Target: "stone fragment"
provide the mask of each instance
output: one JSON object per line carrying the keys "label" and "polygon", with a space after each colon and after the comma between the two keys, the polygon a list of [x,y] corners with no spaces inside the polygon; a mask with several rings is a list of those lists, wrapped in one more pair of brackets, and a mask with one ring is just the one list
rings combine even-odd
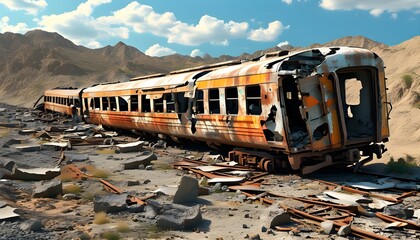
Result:
{"label": "stone fragment", "polygon": [[127,210],[128,208],[126,201],[128,194],[111,194],[113,195],[99,196],[95,196],[94,199],[94,212],[104,212],[109,213],[123,211]]}
{"label": "stone fragment", "polygon": [[124,170],[133,169],[139,169],[141,164],[142,165],[144,166],[150,164],[151,161],[157,159],[156,155],[150,152],[144,152],[143,154],[137,157],[131,159],[127,159],[122,162],[123,168]]}
{"label": "stone fragment", "polygon": [[147,165],[145,168],[145,170],[153,170],[153,165]]}
{"label": "stone fragment", "polygon": [[64,200],[72,200],[79,199],[81,198],[76,195],[77,194],[70,193],[66,194],[64,194],[63,197]]}
{"label": "stone fragment", "polygon": [[394,216],[400,218],[405,218],[406,214],[405,213],[405,206],[402,204],[397,204],[393,205],[389,205],[385,207],[383,212],[384,214]]}
{"label": "stone fragment", "polygon": [[42,230],[43,226],[42,222],[40,220],[36,219],[32,219],[25,221],[20,224],[19,227],[22,231],[29,232],[38,232]]}
{"label": "stone fragment", "polygon": [[138,142],[134,142],[122,144],[117,144],[116,146],[119,152],[121,153],[138,152],[142,150],[142,146],[144,143],[144,141],[136,141]]}
{"label": "stone fragment", "polygon": [[157,222],[156,220],[156,225],[160,228],[164,229],[179,230],[183,230],[192,229],[196,227],[201,223],[202,217],[199,205],[197,205],[190,207],[185,206],[177,204],[160,204],[156,201],[151,200],[146,202],[151,206],[158,215],[156,216]]}
{"label": "stone fragment", "polygon": [[332,221],[327,220],[327,221],[322,222],[321,224],[322,230],[323,228],[324,233],[328,234],[332,234],[331,233],[333,229],[334,225]]}
{"label": "stone fragment", "polygon": [[261,239],[259,234],[254,234],[256,235],[251,235],[250,238],[252,240],[260,240]]}
{"label": "stone fragment", "polygon": [[277,205],[273,204],[265,210],[263,214],[262,213],[261,218],[263,225],[269,228],[274,228],[277,226],[285,225],[290,223],[290,215],[282,209],[280,209]]}
{"label": "stone fragment", "polygon": [[178,189],[175,194],[173,199],[173,203],[180,204],[193,203],[197,200],[198,192],[198,183],[197,179],[186,176],[183,176],[181,180]]}
{"label": "stone fragment", "polygon": [[139,180],[128,180],[127,185],[128,186],[135,186],[140,185],[140,184]]}
{"label": "stone fragment", "polygon": [[50,181],[45,181],[39,182],[35,185],[35,189],[33,190],[32,197],[35,198],[53,198],[59,195],[62,195],[63,193],[61,180],[52,180]]}
{"label": "stone fragment", "polygon": [[337,234],[340,236],[346,236],[350,234],[351,232],[351,225],[344,225],[339,228],[341,229],[339,229]]}

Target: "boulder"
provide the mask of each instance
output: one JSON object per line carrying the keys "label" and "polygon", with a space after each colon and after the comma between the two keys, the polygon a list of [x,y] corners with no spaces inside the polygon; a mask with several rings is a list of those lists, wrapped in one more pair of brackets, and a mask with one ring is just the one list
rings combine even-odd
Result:
{"label": "boulder", "polygon": [[53,180],[51,181],[43,181],[36,184],[32,194],[33,199],[34,198],[53,198],[59,195],[62,195],[63,193],[61,180]]}
{"label": "boulder", "polygon": [[198,180],[187,176],[183,176],[181,180],[178,188],[175,194],[173,199],[173,203],[180,204],[192,203],[196,202],[198,194]]}
{"label": "boulder", "polygon": [[20,224],[19,227],[22,231],[29,232],[38,232],[42,230],[43,226],[42,222],[40,220],[36,219],[32,219],[25,221]]}

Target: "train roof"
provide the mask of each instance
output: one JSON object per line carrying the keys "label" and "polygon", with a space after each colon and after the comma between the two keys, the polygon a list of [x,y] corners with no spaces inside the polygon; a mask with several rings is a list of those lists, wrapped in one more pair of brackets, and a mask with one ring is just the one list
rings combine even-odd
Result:
{"label": "train roof", "polygon": [[93,86],[88,88],[83,91],[87,93],[91,92],[106,91],[113,91],[124,90],[137,89],[148,90],[158,88],[170,89],[182,86],[186,86],[190,83],[192,85],[196,78],[197,78],[203,74],[207,73],[209,71],[202,70],[200,71],[188,72],[184,73],[169,75],[153,78],[144,79],[135,81],[126,82],[111,84],[106,84]]}
{"label": "train roof", "polygon": [[81,89],[49,89],[51,90],[46,90],[44,93],[45,96],[61,96],[59,97],[68,96],[75,96],[75,97],[79,96]]}

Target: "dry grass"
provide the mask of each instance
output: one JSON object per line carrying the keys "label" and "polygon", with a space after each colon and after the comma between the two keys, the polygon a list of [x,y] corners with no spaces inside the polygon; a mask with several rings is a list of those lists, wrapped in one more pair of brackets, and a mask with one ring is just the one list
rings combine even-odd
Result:
{"label": "dry grass", "polygon": [[63,186],[63,190],[64,194],[69,193],[80,193],[81,191],[81,187],[79,185],[73,184],[68,184],[70,185],[65,185]]}
{"label": "dry grass", "polygon": [[100,212],[96,214],[95,214],[93,223],[95,224],[102,225],[100,224],[105,224],[110,222],[110,219],[108,218],[106,213],[104,212]]}
{"label": "dry grass", "polygon": [[9,135],[7,134],[9,134],[11,130],[8,128],[0,128],[0,137],[5,137]]}
{"label": "dry grass", "polygon": [[109,177],[109,173],[107,171],[100,169],[95,169],[92,173],[93,176],[97,178],[107,178]]}
{"label": "dry grass", "polygon": [[107,240],[117,240],[121,239],[121,237],[118,233],[110,231],[106,231],[108,232],[105,232],[101,234],[103,236],[101,237]]}
{"label": "dry grass", "polygon": [[124,221],[120,221],[122,222],[118,222],[116,228],[117,231],[121,233],[130,231],[130,228],[128,223]]}

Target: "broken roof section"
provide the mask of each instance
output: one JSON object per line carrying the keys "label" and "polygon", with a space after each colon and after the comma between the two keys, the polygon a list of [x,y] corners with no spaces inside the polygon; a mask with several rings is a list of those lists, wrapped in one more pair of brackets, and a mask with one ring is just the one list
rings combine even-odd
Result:
{"label": "broken roof section", "polygon": [[110,91],[118,91],[138,89],[144,90],[161,89],[171,89],[184,86],[188,86],[192,88],[195,80],[209,71],[195,71],[193,72],[189,72],[171,75],[168,75],[155,78],[151,78],[142,80],[111,84],[107,84],[99,85],[88,88],[84,90],[84,93],[96,92],[101,91],[105,92]]}

